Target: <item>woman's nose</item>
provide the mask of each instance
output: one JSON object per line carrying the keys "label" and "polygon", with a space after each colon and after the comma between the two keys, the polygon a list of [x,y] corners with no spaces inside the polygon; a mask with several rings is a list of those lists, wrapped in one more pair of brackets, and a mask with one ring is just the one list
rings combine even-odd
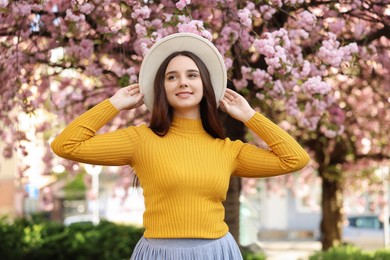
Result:
{"label": "woman's nose", "polygon": [[188,87],[189,86],[186,79],[184,78],[183,77],[180,81],[180,87]]}

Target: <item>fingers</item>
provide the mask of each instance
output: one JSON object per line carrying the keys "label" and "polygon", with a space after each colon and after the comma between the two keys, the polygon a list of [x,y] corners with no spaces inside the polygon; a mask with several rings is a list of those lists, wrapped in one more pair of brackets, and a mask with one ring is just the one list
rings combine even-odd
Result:
{"label": "fingers", "polygon": [[139,84],[137,83],[133,84],[132,84],[126,87],[126,88],[130,89],[134,89],[138,88],[139,90]]}
{"label": "fingers", "polygon": [[227,112],[226,106],[227,107],[228,106],[227,102],[225,100],[221,99],[219,103],[219,107],[222,111]]}
{"label": "fingers", "polygon": [[144,94],[139,91],[134,95],[134,97],[136,101],[136,107],[138,107],[142,105],[143,103],[144,105],[143,96],[144,98]]}
{"label": "fingers", "polygon": [[139,88],[139,84],[137,83],[133,84],[132,84],[122,88],[122,89],[126,89],[124,90],[128,91]]}
{"label": "fingers", "polygon": [[133,84],[127,87],[126,88],[127,93],[131,96],[134,96],[140,93],[140,91],[139,84]]}
{"label": "fingers", "polygon": [[225,98],[230,101],[232,101],[239,95],[236,92],[230,89],[226,89],[226,91],[224,97]]}
{"label": "fingers", "polygon": [[144,94],[140,92],[138,92],[135,96],[136,99],[138,100],[142,100],[143,101]]}

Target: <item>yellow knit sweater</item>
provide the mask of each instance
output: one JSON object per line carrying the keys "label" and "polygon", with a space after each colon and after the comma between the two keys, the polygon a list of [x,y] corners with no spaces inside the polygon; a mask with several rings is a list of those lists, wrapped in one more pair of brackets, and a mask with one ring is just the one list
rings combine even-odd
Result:
{"label": "yellow knit sweater", "polygon": [[163,137],[156,136],[147,126],[134,126],[103,134],[95,134],[99,129],[119,113],[109,100],[105,100],[76,119],[52,142],[51,147],[56,154],[64,158],[80,162],[103,165],[131,165],[135,170],[143,189],[145,202],[145,212],[143,218],[146,238],[220,238],[228,232],[228,227],[224,221],[224,209],[221,201],[225,200],[231,174],[246,177],[263,177],[279,175],[299,170],[307,164],[309,156],[292,137],[258,112],[245,124],[268,144],[271,150],[266,150],[238,141],[216,139],[212,137],[203,129],[201,121],[181,118],[175,118],[167,135]]}

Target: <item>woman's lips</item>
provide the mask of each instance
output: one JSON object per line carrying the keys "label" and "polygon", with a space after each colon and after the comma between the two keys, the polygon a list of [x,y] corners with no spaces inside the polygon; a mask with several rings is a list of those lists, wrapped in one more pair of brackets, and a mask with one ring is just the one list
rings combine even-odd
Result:
{"label": "woman's lips", "polygon": [[190,92],[180,92],[176,93],[176,96],[181,97],[188,97],[192,95],[194,93]]}

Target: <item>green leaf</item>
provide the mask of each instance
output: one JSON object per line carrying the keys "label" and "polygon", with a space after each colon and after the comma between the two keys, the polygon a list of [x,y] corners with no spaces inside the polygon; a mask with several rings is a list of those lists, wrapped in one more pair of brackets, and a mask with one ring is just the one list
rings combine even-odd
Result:
{"label": "green leaf", "polygon": [[124,87],[128,86],[130,83],[130,76],[127,74],[123,75],[121,78],[120,77],[118,81],[119,87],[123,88]]}

